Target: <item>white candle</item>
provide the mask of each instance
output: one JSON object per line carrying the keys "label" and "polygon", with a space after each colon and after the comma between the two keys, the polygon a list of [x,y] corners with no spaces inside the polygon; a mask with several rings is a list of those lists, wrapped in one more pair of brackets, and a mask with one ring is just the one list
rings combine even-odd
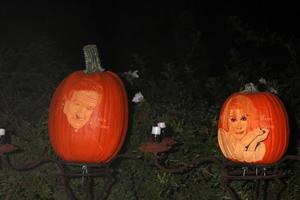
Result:
{"label": "white candle", "polygon": [[164,128],[166,128],[166,126],[165,122],[160,122],[156,125],[159,127],[163,129]]}
{"label": "white candle", "polygon": [[161,133],[161,128],[157,126],[153,126],[152,129],[152,134],[156,135],[160,135]]}
{"label": "white candle", "polygon": [[1,128],[0,129],[0,136],[4,136],[5,134],[5,129]]}

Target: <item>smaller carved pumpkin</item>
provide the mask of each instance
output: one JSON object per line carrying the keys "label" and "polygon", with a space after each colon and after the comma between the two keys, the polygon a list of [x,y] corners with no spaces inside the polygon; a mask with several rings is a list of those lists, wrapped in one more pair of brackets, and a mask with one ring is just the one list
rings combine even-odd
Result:
{"label": "smaller carved pumpkin", "polygon": [[279,160],[284,154],[288,146],[289,132],[288,116],[282,101],[275,95],[269,92],[239,92],[233,94],[226,100],[221,109],[218,126],[218,142],[221,150],[225,157],[233,161],[244,163],[249,163],[270,164]]}

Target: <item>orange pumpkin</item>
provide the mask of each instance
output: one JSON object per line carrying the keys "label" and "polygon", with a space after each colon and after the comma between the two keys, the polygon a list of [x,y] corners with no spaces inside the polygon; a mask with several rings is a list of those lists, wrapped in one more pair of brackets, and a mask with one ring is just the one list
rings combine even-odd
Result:
{"label": "orange pumpkin", "polygon": [[[118,152],[122,146],[126,135],[128,119],[128,108],[127,95],[123,84],[119,77],[114,73],[109,71],[105,71],[98,65],[99,70],[95,70],[95,65],[87,63],[87,71],[76,71],[65,78],[56,89],[52,98],[49,110],[48,126],[50,141],[54,150],[59,157],[66,161],[86,163],[102,163],[109,162]],[[95,50],[95,46],[91,47]]]}
{"label": "orange pumpkin", "polygon": [[289,129],[288,116],[285,108],[281,100],[275,95],[269,92],[239,92],[233,94],[226,100],[221,109],[219,117],[218,128],[218,141],[220,149],[226,158],[235,162],[248,163],[269,164],[277,162],[284,154],[288,146],[289,134]]}

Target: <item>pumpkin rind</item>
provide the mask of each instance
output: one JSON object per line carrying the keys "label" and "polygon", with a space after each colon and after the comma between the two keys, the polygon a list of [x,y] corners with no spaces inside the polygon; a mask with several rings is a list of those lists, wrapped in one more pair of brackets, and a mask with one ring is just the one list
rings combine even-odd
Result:
{"label": "pumpkin rind", "polygon": [[[224,103],[220,112],[218,126],[218,141],[220,149],[226,158],[235,162],[248,163],[269,164],[277,162],[284,154],[287,150],[289,137],[289,127],[288,116],[282,101],[274,94],[267,92],[239,92],[231,95]],[[251,146],[255,147],[253,151],[249,151],[249,147],[252,141],[258,142]],[[231,124],[231,130],[235,130],[237,134],[231,134],[235,132],[228,129]],[[243,120],[246,122],[243,129],[242,125]],[[234,123],[239,124],[234,127]],[[247,116],[244,118],[241,116]],[[237,130],[240,130],[240,134]],[[230,134],[235,136],[229,136]]]}
{"label": "pumpkin rind", "polygon": [[[54,150],[59,157],[65,161],[87,163],[102,163],[109,162],[118,152],[122,146],[126,135],[128,120],[128,108],[127,95],[123,83],[117,75],[110,71],[102,72],[95,72],[87,74],[82,71],[76,71],[64,79],[57,88],[53,95],[49,109],[48,128],[50,141]],[[77,106],[76,101],[72,102],[72,98],[76,98],[75,95],[80,96],[81,103],[78,103],[78,109],[83,114],[73,114],[75,107]],[[91,107],[91,102],[95,102]],[[80,115],[85,116],[80,119]],[[72,118],[75,121],[72,124]],[[72,104],[71,108],[67,107]]]}

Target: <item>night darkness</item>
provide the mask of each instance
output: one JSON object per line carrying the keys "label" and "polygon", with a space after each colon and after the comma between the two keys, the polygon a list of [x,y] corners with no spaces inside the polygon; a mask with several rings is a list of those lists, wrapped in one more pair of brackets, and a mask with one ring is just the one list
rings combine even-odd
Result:
{"label": "night darkness", "polygon": [[274,3],[270,4],[255,2],[233,4],[206,2],[193,0],[185,1],[121,1],[87,1],[71,2],[43,0],[18,1],[13,0],[1,3],[0,12],[1,27],[0,42],[18,46],[40,37],[47,37],[61,45],[62,56],[77,68],[76,63],[81,63],[81,47],[88,43],[97,43],[103,65],[118,69],[128,67],[133,53],[139,53],[154,61],[164,62],[177,57],[189,48],[189,41],[183,40],[187,32],[200,31],[202,52],[212,67],[221,66],[226,58],[226,51],[230,44],[226,32],[226,21],[229,16],[237,16],[251,28],[259,30],[269,29],[282,33],[285,37],[299,36],[299,29],[297,25],[297,6],[290,4]]}
{"label": "night darkness", "polygon": [[[300,163],[277,164],[284,155],[300,155],[300,119],[299,16],[299,6],[283,1],[268,3],[260,1],[241,1],[234,3],[193,0],[84,0],[74,1],[52,0],[0,0],[0,128],[6,139],[0,145],[0,199],[74,199],[71,189],[81,199],[111,199],[115,200],[134,199],[168,200],[231,199],[233,193],[221,187],[232,181],[224,178],[225,165],[229,164],[239,172],[237,182],[250,170],[250,176],[262,175],[265,185],[255,179],[253,187],[247,183],[235,184],[244,199],[259,199],[273,195],[277,189],[283,199],[300,200]],[[95,52],[88,48],[83,56],[83,47],[88,44],[97,44],[102,67],[112,72],[78,71],[85,69],[85,60]],[[229,96],[247,87],[249,82],[256,84],[254,88],[268,93],[240,93],[236,96]],[[264,177],[269,174],[272,179],[285,184],[280,190]],[[233,102],[228,112],[221,108],[225,102]],[[272,173],[280,173],[288,172],[288,176],[274,177]],[[231,155],[226,156],[222,150],[226,148],[226,142]],[[7,145],[14,151],[15,146],[21,151],[7,152]],[[270,162],[263,158],[275,156]],[[93,181],[91,177],[98,176],[99,180]],[[112,154],[101,160],[111,150]],[[268,194],[261,194],[261,190],[266,190]]]}

